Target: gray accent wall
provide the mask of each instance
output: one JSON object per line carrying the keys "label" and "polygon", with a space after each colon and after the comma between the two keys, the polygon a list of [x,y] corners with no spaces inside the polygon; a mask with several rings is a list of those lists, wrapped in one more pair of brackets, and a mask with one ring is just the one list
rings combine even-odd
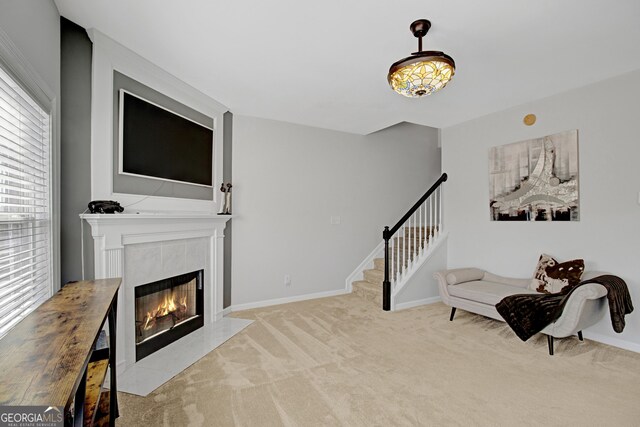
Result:
{"label": "gray accent wall", "polygon": [[114,71],[113,88],[113,148],[113,184],[114,192],[121,193],[143,195],[150,195],[179,198],[205,200],[213,200],[213,188],[136,176],[118,174],[119,144],[119,90],[123,89],[171,111],[179,114],[207,127],[213,128],[213,119],[121,73]]}
{"label": "gray accent wall", "polygon": [[[224,248],[224,279],[223,302],[223,307],[226,308],[231,305],[232,268],[232,226],[233,220],[229,220],[226,225],[225,231]],[[224,114],[224,130],[223,161],[223,182],[228,183],[232,182],[232,151],[233,115],[230,111]]]}
{"label": "gray accent wall", "polygon": [[[61,31],[60,41],[61,51],[61,236],[61,271],[62,283],[81,279],[81,223],[78,215],[86,209],[91,196],[91,86],[92,44],[86,33],[85,29],[63,17],[60,19]],[[89,279],[94,277],[93,258],[93,243],[90,227],[84,222],[85,278]]]}

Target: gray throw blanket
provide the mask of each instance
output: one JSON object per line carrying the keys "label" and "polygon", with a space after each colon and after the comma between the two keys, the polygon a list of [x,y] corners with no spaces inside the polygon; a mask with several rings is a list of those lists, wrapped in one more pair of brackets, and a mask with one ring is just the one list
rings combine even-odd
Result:
{"label": "gray throw blanket", "polygon": [[607,290],[607,295],[613,328],[615,332],[621,333],[625,326],[625,315],[633,311],[632,301],[626,283],[620,278],[613,275],[603,275],[579,283],[573,287],[556,294],[522,294],[507,296],[496,305],[496,309],[514,331],[519,338],[525,341],[559,318],[568,299],[573,291],[580,286],[587,283],[597,283],[603,285]]}

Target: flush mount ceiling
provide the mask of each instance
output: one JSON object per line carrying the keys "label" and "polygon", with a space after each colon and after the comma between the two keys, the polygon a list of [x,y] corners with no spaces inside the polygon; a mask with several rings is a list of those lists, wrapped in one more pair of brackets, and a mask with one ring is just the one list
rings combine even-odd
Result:
{"label": "flush mount ceiling", "polygon": [[424,19],[413,21],[410,27],[411,32],[418,40],[418,51],[413,53],[409,56],[394,63],[390,68],[387,79],[392,89],[401,95],[411,98],[417,98],[429,95],[445,87],[455,73],[455,61],[448,55],[439,51],[422,51],[422,39],[427,33],[431,27],[431,21]]}

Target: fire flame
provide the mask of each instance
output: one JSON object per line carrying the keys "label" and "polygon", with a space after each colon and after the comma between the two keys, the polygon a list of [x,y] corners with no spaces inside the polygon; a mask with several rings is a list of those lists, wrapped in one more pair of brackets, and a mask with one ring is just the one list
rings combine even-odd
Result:
{"label": "fire flame", "polygon": [[147,312],[144,321],[143,329],[147,330],[153,327],[155,323],[155,320],[161,317],[166,316],[172,313],[187,313],[187,297],[185,296],[176,301],[177,297],[173,294],[165,296],[163,302],[158,305],[156,309]]}

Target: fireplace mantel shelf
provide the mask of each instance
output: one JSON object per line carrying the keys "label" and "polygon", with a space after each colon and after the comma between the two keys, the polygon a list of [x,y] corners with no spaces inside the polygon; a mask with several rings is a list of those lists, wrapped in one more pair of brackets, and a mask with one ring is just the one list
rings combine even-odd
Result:
{"label": "fireplace mantel shelf", "polygon": [[111,214],[92,214],[88,213],[78,215],[83,219],[89,222],[104,222],[132,220],[152,220],[156,219],[169,220],[186,220],[190,219],[199,220],[209,220],[217,222],[226,222],[234,217],[233,215],[223,215],[203,213],[180,213],[174,212],[170,213],[166,212],[159,212],[155,213],[151,212],[142,212],[144,213],[127,214],[129,213]]}
{"label": "fireplace mantel shelf", "polygon": [[209,213],[170,212],[143,212],[130,214],[80,214],[80,218],[87,221],[91,227],[93,237],[104,239],[95,253],[100,253],[97,251],[121,248],[125,245],[158,241],[195,238],[215,235],[215,238],[224,238],[223,230],[233,215],[220,215]]}

